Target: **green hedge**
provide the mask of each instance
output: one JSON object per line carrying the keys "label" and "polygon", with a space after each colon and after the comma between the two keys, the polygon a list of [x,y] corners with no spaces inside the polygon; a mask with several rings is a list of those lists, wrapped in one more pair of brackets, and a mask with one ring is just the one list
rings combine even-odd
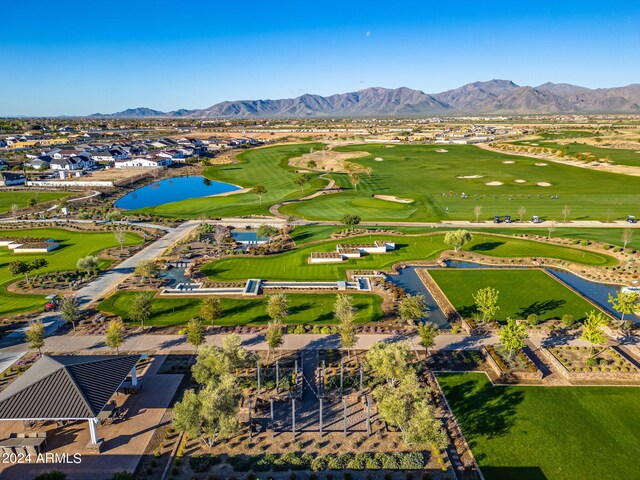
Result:
{"label": "green hedge", "polygon": [[349,469],[356,470],[419,470],[424,468],[426,463],[424,454],[420,452],[408,452],[374,453],[362,452],[355,454],[350,453],[321,455],[315,456],[309,453],[303,454],[292,452],[282,455],[268,454],[251,456],[243,455],[229,456],[227,461],[236,471],[245,472],[251,470],[258,472],[298,470],[309,470],[316,471]]}

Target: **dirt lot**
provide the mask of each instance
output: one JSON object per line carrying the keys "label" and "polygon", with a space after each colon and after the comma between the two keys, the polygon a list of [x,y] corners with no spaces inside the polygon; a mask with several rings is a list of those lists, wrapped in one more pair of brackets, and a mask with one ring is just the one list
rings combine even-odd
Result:
{"label": "dirt lot", "polygon": [[[109,169],[93,171],[86,175],[79,177],[72,177],[64,180],[73,181],[118,181],[134,177],[144,174],[149,174],[156,169],[142,168],[129,168],[123,169],[109,168]],[[160,171],[158,168],[158,174]]]}

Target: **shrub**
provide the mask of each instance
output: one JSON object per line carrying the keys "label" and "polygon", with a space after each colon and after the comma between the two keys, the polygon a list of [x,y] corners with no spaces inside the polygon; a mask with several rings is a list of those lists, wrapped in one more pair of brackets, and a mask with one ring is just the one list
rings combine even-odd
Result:
{"label": "shrub", "polygon": [[591,243],[587,240],[582,240],[580,243],[581,246],[589,246],[590,244]]}
{"label": "shrub", "polygon": [[531,314],[527,316],[527,321],[531,326],[535,326],[539,324],[540,320],[539,316],[535,314]]}
{"label": "shrub", "polygon": [[595,358],[589,357],[591,358],[587,358],[585,364],[590,367],[597,366],[598,364],[598,360]]}
{"label": "shrub", "polygon": [[190,457],[189,462],[191,468],[194,472],[198,473],[202,473],[207,471],[210,465],[209,458],[207,455],[199,455],[195,454]]}
{"label": "shrub", "polygon": [[575,321],[574,317],[570,314],[564,314],[562,317],[562,322],[566,327],[570,327],[574,325]]}
{"label": "shrub", "polygon": [[322,471],[327,469],[328,467],[327,462],[327,458],[323,456],[318,456],[312,460],[310,467],[312,471]]}
{"label": "shrub", "polygon": [[422,469],[425,464],[425,459],[423,453],[419,452],[409,452],[400,454],[400,470],[415,470]]}

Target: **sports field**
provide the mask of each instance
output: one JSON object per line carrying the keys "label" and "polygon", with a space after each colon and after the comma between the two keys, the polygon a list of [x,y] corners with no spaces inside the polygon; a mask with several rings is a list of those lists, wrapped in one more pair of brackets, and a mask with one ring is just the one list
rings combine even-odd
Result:
{"label": "sports field", "polygon": [[637,387],[540,387],[536,386],[516,387],[493,387],[484,374],[441,374],[437,377],[478,462],[486,480],[613,480],[638,478],[640,447],[640,421],[637,413],[640,408],[640,396]]}
{"label": "sports field", "polygon": [[[288,294],[289,304],[289,316],[284,323],[293,324],[328,324],[335,323],[332,311],[336,296],[332,294]],[[198,316],[201,302],[201,298],[177,298],[155,297],[152,302],[152,319],[146,324],[160,326],[187,324],[188,320]],[[253,299],[241,299],[220,297],[221,305],[223,312],[223,317],[214,325],[229,326],[251,324],[263,324],[269,321],[266,311],[266,301],[264,297]],[[382,298],[376,295],[366,294],[353,294],[354,304],[358,311],[356,323],[374,322],[382,319],[383,315],[381,308]],[[101,311],[118,315],[126,319],[127,314],[132,298],[137,292],[119,292],[100,303],[97,308]]]}
{"label": "sports field", "polygon": [[[627,215],[640,215],[635,192],[640,191],[640,178],[585,169],[536,159],[491,152],[469,145],[393,145],[354,145],[335,149],[339,151],[367,151],[369,156],[350,160],[371,169],[371,175],[362,174],[356,191],[345,174],[331,174],[339,186],[346,187],[348,191],[331,195],[324,195],[302,202],[287,205],[280,209],[282,213],[314,220],[338,220],[346,213],[356,214],[368,221],[412,221],[475,220],[474,207],[483,206],[479,219],[492,219],[495,215],[516,217],[519,206],[527,208],[526,218],[536,215],[547,220],[563,220],[563,207],[570,206],[569,220],[625,219]],[[374,193],[412,199],[413,203],[400,203],[373,197]]]}
{"label": "sports field", "polygon": [[34,192],[24,191],[4,191],[0,193],[0,213],[9,212],[14,204],[18,205],[18,207],[23,208],[27,206],[29,199],[36,198],[39,203],[42,203],[57,199],[69,197],[72,194],[68,192],[40,192],[32,191]]}
{"label": "sports field", "polygon": [[494,287],[500,292],[498,304],[500,308],[496,316],[496,320],[505,321],[507,317],[525,319],[531,314],[537,314],[541,321],[560,317],[565,314],[571,314],[577,321],[586,317],[585,313],[594,309],[592,305],[581,297],[541,270],[535,269],[508,270],[478,269],[448,269],[444,270],[430,270],[430,274],[454,306],[463,317],[470,318],[476,311],[473,296],[480,288]]}
{"label": "sports field", "polygon": [[268,215],[270,206],[281,201],[302,197],[310,194],[326,185],[328,181],[313,176],[312,180],[304,187],[304,192],[293,182],[296,175],[294,167],[288,166],[288,159],[307,153],[313,148],[319,148],[321,144],[286,145],[248,150],[237,156],[238,163],[208,167],[204,173],[207,178],[249,188],[262,184],[267,190],[260,203],[260,198],[251,192],[226,196],[191,199],[143,209],[137,211],[168,217],[181,218],[199,218],[203,216],[212,218],[259,214]]}
{"label": "sports field", "polygon": [[[60,248],[45,254],[15,254],[5,247],[0,247],[0,315],[10,315],[41,308],[45,304],[43,295],[7,293],[6,287],[18,278],[11,275],[8,265],[12,261],[16,260],[29,261],[35,258],[45,258],[49,263],[47,267],[32,273],[32,275],[46,272],[67,271],[76,269],[77,260],[88,255],[96,255],[101,251],[107,248],[118,246],[113,233],[109,232],[102,233],[75,232],[63,229],[48,228],[44,229],[0,230],[0,237],[27,237],[52,238],[60,244]],[[127,245],[142,243],[142,238],[138,235],[127,233]],[[100,268],[106,268],[111,262],[104,260],[100,263]]]}
{"label": "sports field", "polygon": [[[202,272],[211,278],[220,281],[235,281],[256,278],[267,280],[344,280],[349,269],[389,269],[393,264],[403,261],[435,259],[443,250],[450,249],[444,243],[444,234],[417,236],[393,236],[380,234],[356,237],[344,240],[331,240],[317,244],[308,245],[284,253],[262,257],[234,256],[203,265]],[[478,234],[463,249],[489,256],[520,258],[537,256],[555,258],[591,265],[616,265],[616,260],[608,255],[511,237],[498,236],[486,234]],[[307,260],[312,252],[323,252],[334,251],[338,243],[352,244],[367,243],[386,239],[396,241],[396,250],[384,254],[370,255],[336,264],[309,264]]]}

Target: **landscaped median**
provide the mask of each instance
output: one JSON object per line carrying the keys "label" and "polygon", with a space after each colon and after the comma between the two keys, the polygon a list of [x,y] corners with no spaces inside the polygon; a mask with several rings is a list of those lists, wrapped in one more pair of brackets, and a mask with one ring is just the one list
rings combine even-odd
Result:
{"label": "landscaped median", "polygon": [[[289,315],[284,323],[291,324],[336,324],[333,313],[333,308],[337,295],[329,294],[286,294],[289,301]],[[153,297],[152,302],[152,315],[146,325],[161,326],[181,325],[200,314],[201,298]],[[220,303],[223,313],[220,319],[213,324],[221,326],[229,326],[253,324],[264,325],[270,320],[266,312],[266,301],[264,297],[247,299],[220,297]],[[380,321],[384,317],[381,307],[382,299],[378,295],[368,294],[353,294],[354,305],[357,310],[356,323],[364,323]],[[140,291],[122,291],[115,294],[98,304],[97,309],[105,313],[117,315],[125,319],[128,317],[128,310],[133,298]]]}

